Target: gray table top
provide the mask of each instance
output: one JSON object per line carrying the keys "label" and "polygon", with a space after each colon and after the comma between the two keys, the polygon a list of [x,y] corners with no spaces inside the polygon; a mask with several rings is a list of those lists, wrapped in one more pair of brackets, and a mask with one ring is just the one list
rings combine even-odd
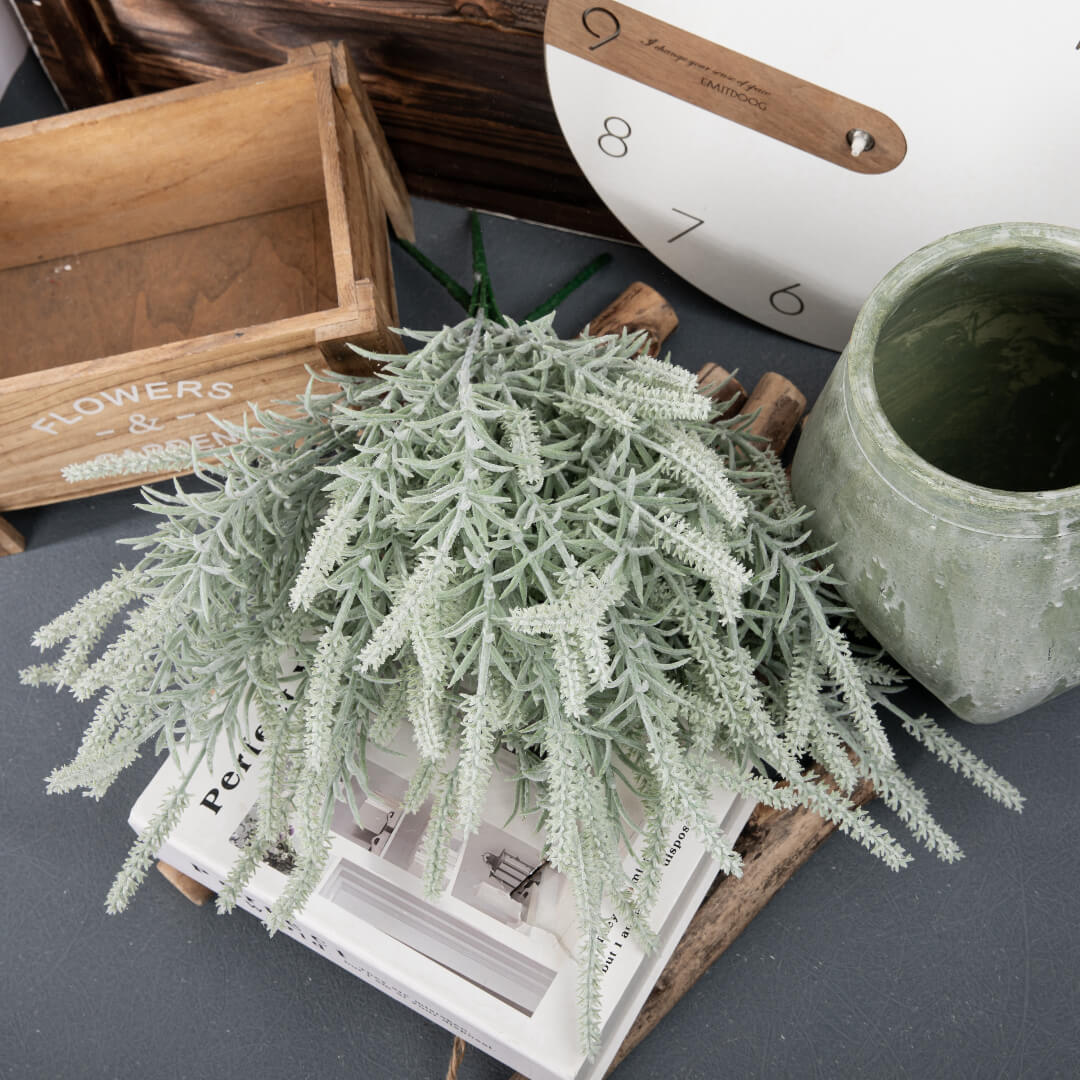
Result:
{"label": "gray table top", "polygon": [[[896,733],[898,756],[968,857],[951,867],[918,850],[912,867],[894,874],[842,836],[831,837],[616,1074],[625,1080],[650,1077],[1073,1077],[1080,1068],[1080,947],[1077,776],[1080,772],[1078,691],[1003,724],[976,728],[948,718],[942,708],[914,690],[910,704],[942,718],[951,732],[1017,784],[1029,799],[1021,816],[994,805]],[[39,656],[29,643],[34,629],[97,584],[132,553],[114,542],[145,530],[145,516],[132,508],[132,491],[9,514],[29,542],[26,553],[0,560],[0,804],[4,821],[0,883],[0,1074],[12,1077],[374,1077],[442,1077],[452,1042],[443,1030],[286,937],[268,938],[256,919],[194,907],[154,874],[125,915],[108,916],[101,901],[130,844],[127,810],[157,766],[149,757],[132,766],[100,803],[44,794],[43,776],[73,755],[92,708],[65,695],[21,687],[16,672]],[[676,361],[693,370],[710,360],[739,371],[747,385],[767,370],[780,370],[814,398],[836,356],[751,324],[697,291],[638,249],[503,219],[484,219],[499,303],[510,313],[526,312],[593,255],[609,249],[615,263],[562,306],[557,327],[571,334],[635,279],[663,291],[681,316],[681,326],[669,343]],[[418,238],[427,253],[462,278],[468,278],[468,227],[464,210],[417,201]],[[402,322],[423,329],[460,318],[450,299],[400,252],[394,252]],[[477,1050],[467,1052],[460,1080],[505,1078],[510,1071]]]}

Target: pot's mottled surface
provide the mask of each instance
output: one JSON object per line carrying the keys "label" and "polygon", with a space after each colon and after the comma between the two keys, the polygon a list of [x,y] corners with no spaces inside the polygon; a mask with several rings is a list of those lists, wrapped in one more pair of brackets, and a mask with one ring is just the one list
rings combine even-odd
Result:
{"label": "pot's mottled surface", "polygon": [[846,586],[845,596],[861,619],[898,662],[965,720],[988,723],[1016,714],[1080,683],[1080,423],[1080,231],[1042,225],[1012,224],[982,227],[948,237],[906,259],[879,284],[861,312],[849,344],[806,425],[791,472],[796,498],[813,509],[816,538],[835,547],[831,557]]}

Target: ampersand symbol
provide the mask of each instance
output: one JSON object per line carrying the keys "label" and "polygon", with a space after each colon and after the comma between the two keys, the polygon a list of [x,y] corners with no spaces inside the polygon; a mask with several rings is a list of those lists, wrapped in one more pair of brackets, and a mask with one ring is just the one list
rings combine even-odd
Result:
{"label": "ampersand symbol", "polygon": [[134,413],[129,415],[129,433],[140,433],[160,430],[160,418],[149,418],[140,413]]}

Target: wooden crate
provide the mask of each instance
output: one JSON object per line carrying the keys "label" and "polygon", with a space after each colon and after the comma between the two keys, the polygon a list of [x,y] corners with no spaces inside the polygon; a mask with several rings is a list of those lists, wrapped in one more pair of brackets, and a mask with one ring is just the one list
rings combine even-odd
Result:
{"label": "wooden crate", "polygon": [[50,75],[67,104],[78,108],[273,63],[289,48],[326,37],[341,38],[350,49],[411,193],[601,235],[629,238],[582,175],[562,135],[549,96],[544,65],[543,34],[547,0],[355,0],[278,0],[269,19],[264,4],[251,0],[127,0],[101,5],[92,0],[13,0]]}
{"label": "wooden crate", "polygon": [[172,444],[211,449],[228,441],[209,414],[238,421],[251,401],[266,405],[301,394],[309,379],[306,365],[347,370],[356,366],[348,341],[386,352],[401,348],[389,327],[397,324],[386,217],[401,235],[412,236],[411,210],[405,188],[344,47],[319,44],[294,50],[285,65],[0,130],[0,374],[0,511],[73,498],[132,484],[131,477],[69,485],[60,477],[61,466],[103,453]]}

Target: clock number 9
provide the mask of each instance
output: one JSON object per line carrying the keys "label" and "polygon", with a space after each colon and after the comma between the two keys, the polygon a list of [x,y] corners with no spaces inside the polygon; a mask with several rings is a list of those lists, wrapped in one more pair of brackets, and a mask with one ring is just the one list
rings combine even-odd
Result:
{"label": "clock number 9", "polygon": [[616,39],[621,34],[621,25],[617,17],[606,8],[593,6],[586,9],[582,15],[582,22],[584,27],[590,35],[600,38],[601,34],[590,25],[590,15],[600,14],[610,19],[614,29],[608,35],[589,47],[589,51],[593,51]]}
{"label": "clock number 9", "polygon": [[[617,158],[625,157],[628,152],[627,140],[633,132],[628,122],[618,116],[608,116],[604,122],[604,133],[599,136],[597,141],[600,150],[609,156]],[[613,124],[622,125],[626,130],[621,132],[612,128]],[[611,149],[614,144],[619,149]]]}

